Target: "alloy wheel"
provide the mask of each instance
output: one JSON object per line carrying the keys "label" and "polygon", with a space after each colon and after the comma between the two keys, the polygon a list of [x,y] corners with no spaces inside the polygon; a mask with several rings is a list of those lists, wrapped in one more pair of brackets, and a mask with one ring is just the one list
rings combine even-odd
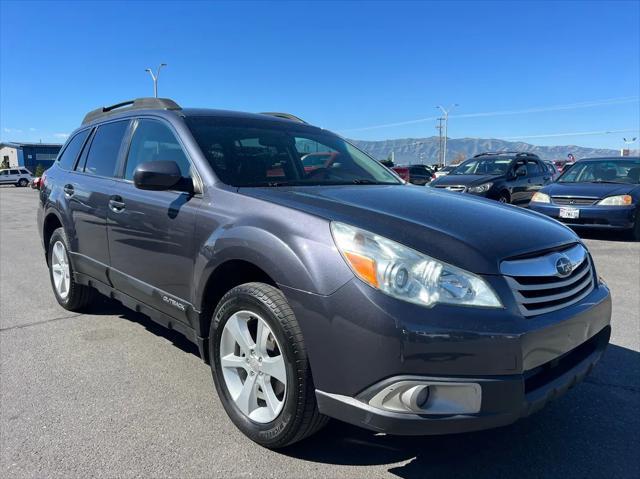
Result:
{"label": "alloy wheel", "polygon": [[251,420],[260,423],[272,422],[281,412],[286,398],[287,389],[286,366],[284,353],[270,327],[265,320],[256,313],[244,310],[234,313],[225,323],[220,340],[220,363],[226,387],[232,399],[240,411]]}
{"label": "alloy wheel", "polygon": [[70,285],[70,270],[65,246],[61,241],[57,241],[52,248],[52,255],[51,264],[54,286],[59,297],[64,300],[68,297]]}

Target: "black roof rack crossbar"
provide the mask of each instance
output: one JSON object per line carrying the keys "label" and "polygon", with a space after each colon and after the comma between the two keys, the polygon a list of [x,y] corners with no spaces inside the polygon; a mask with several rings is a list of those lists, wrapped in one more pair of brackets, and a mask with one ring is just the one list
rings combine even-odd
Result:
{"label": "black roof rack crossbar", "polygon": [[170,99],[164,98],[139,98],[122,102],[109,106],[102,107],[91,111],[85,115],[82,123],[83,125],[91,122],[97,119],[125,111],[149,109],[174,110],[181,110],[181,107],[177,103]]}
{"label": "black roof rack crossbar", "polygon": [[295,121],[299,123],[307,124],[307,122],[296,116],[288,113],[280,112],[262,112],[259,114],[265,115],[272,116],[289,120]]}

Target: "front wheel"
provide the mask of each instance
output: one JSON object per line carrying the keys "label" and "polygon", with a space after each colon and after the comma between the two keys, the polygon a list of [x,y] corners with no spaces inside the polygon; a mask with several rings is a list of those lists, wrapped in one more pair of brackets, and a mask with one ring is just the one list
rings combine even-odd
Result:
{"label": "front wheel", "polygon": [[504,191],[500,193],[498,200],[500,203],[504,203],[506,204],[510,203],[510,196],[508,192]]}
{"label": "front wheel", "polygon": [[18,185],[18,186],[23,187],[29,186],[28,185],[29,183],[27,179],[23,178],[19,180]]}
{"label": "front wheel", "polygon": [[215,311],[210,331],[209,348],[213,377],[218,394],[227,413],[235,425],[249,438],[261,445],[270,448],[280,448],[301,440],[317,431],[327,422],[327,418],[319,413],[315,397],[315,391],[303,338],[297,321],[281,291],[269,285],[261,283],[247,283],[234,288],[223,297]]}

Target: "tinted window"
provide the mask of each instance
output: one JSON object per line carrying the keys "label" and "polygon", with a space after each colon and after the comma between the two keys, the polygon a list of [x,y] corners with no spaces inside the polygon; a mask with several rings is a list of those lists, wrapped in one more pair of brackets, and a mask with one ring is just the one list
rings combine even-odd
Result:
{"label": "tinted window", "polygon": [[90,128],[79,133],[72,138],[58,160],[58,165],[63,168],[68,170],[72,169],[85,141],[90,132]]}
{"label": "tinted window", "polygon": [[23,169],[21,169],[20,172],[22,174],[29,174],[29,172],[27,170]]}
{"label": "tinted window", "polygon": [[125,132],[128,125],[128,121],[120,121],[99,126],[91,143],[83,172],[95,175],[110,177],[114,175],[115,169],[122,140]]}
{"label": "tinted window", "polygon": [[10,170],[10,174],[14,175],[18,175],[19,173],[19,171],[17,170]]}
{"label": "tinted window", "polygon": [[176,162],[179,167],[183,177],[190,177],[190,164],[180,144],[169,127],[158,121],[153,120],[141,119],[136,129],[131,144],[128,155],[124,177],[129,180],[133,180],[133,174],[135,169],[140,163],[159,160]]}
{"label": "tinted window", "polygon": [[0,175],[7,175],[9,174],[8,170],[2,170],[1,172],[0,170]]}
{"label": "tinted window", "polygon": [[512,158],[498,157],[482,157],[477,159],[471,159],[464,162],[451,172],[452,175],[504,175],[507,171],[512,161]]}

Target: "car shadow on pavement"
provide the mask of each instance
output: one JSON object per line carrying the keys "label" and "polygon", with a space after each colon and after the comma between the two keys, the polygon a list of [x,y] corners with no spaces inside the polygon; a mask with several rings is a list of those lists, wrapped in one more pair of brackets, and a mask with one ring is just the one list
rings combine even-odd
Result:
{"label": "car shadow on pavement", "polygon": [[121,318],[137,323],[153,334],[169,341],[175,346],[185,352],[193,354],[199,358],[200,356],[197,346],[183,335],[178,332],[165,327],[157,323],[147,316],[141,313],[136,312],[128,308],[117,301],[101,295],[95,300],[84,313],[94,315],[115,315]]}
{"label": "car shadow on pavement", "polygon": [[334,421],[317,435],[279,452],[289,456],[313,462],[358,466],[389,464],[389,473],[405,479],[455,477],[467,478],[526,477],[640,477],[640,456],[638,452],[640,439],[640,353],[618,346],[610,345],[603,359],[587,379],[562,397],[548,404],[546,408],[534,415],[502,428],[472,433],[442,436],[404,437],[379,434]]}

